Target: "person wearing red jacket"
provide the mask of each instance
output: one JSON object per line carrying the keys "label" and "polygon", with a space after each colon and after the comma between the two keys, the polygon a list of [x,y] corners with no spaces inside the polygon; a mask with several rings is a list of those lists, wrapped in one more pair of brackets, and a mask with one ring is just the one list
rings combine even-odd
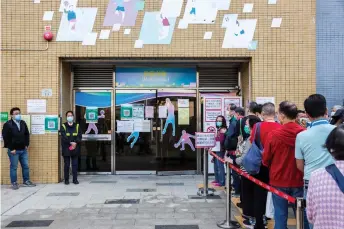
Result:
{"label": "person wearing red jacket", "polygon": [[[269,167],[269,173],[270,185],[274,187],[282,192],[294,197],[303,197],[303,173],[296,168],[295,149],[296,135],[304,130],[306,130],[295,122],[298,112],[297,106],[293,103],[284,100],[279,106],[278,118],[283,127],[270,132],[264,145],[263,160],[262,158],[263,165]],[[272,198],[274,206],[275,229],[287,229],[288,211],[288,201],[280,197],[273,193]]]}

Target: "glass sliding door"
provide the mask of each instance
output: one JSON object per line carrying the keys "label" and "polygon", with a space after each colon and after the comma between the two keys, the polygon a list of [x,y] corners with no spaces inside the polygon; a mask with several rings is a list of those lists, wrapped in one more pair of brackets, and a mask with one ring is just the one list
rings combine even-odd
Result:
{"label": "glass sliding door", "polygon": [[157,166],[156,159],[157,152],[156,133],[155,128],[157,120],[156,117],[157,112],[156,107],[156,90],[116,90],[115,99],[116,113],[115,111],[116,129],[116,149],[115,168],[117,173],[128,171],[145,171],[149,173],[156,173]]}
{"label": "glass sliding door", "polygon": [[112,131],[112,97],[113,99],[112,91],[108,90],[102,91],[89,90],[85,91],[74,91],[75,116],[76,122],[79,123],[82,133],[81,155],[79,158],[79,172],[84,173],[96,173],[100,172],[107,173],[111,173],[113,157],[112,148],[113,150],[111,133]]}
{"label": "glass sliding door", "polygon": [[[162,173],[167,171],[171,172],[182,171],[181,173],[185,173],[185,171],[197,171],[197,154],[194,145],[194,136],[197,128],[196,121],[197,123],[196,114],[196,90],[165,90],[158,90],[157,99],[158,107],[166,106],[166,115],[158,114],[158,122],[161,127],[157,131],[159,137],[158,142],[158,159],[160,162],[158,168],[158,172]],[[164,112],[161,107],[160,111]]]}

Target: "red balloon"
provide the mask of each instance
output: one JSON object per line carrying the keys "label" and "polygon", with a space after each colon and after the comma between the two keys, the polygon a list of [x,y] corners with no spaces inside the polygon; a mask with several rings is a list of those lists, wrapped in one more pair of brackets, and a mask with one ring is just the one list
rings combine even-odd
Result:
{"label": "red balloon", "polygon": [[53,39],[53,35],[51,31],[45,31],[43,36],[46,41],[51,41]]}

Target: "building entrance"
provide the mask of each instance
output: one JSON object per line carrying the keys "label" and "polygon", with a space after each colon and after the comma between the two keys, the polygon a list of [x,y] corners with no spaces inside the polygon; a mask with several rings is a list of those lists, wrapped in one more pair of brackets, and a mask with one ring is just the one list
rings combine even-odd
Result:
{"label": "building entrance", "polygon": [[193,137],[196,131],[196,90],[189,90],[153,89],[151,90],[116,90],[115,97],[116,114],[115,119],[116,134],[115,147],[116,154],[115,159],[115,165],[116,173],[125,173],[129,171],[142,171],[154,173],[175,172],[196,171],[197,167],[196,160],[197,156],[194,144]]}

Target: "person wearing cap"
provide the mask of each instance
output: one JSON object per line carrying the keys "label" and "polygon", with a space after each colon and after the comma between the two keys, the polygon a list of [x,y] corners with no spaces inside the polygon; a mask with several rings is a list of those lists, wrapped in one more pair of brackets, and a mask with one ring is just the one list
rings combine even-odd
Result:
{"label": "person wearing cap", "polygon": [[334,113],[336,114],[332,115],[331,123],[330,124],[337,126],[338,126],[344,123],[344,109],[339,109]]}

